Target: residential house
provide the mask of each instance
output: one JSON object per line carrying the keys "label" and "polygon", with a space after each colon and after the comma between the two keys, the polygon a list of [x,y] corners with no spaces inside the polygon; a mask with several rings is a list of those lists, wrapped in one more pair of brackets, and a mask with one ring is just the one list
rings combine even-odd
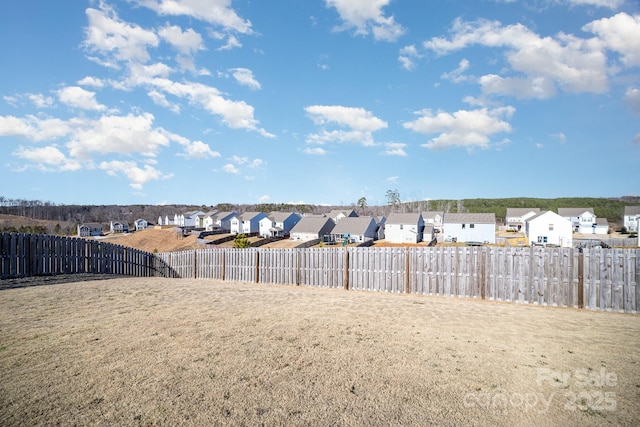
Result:
{"label": "residential house", "polygon": [[593,228],[593,234],[605,234],[603,235],[609,234],[609,224],[607,219],[605,218],[597,218],[595,224]]}
{"label": "residential house", "polygon": [[230,211],[232,212],[218,212],[209,216],[205,216],[204,221],[204,226],[206,231],[212,231],[216,229],[220,229],[225,231],[230,232],[231,228],[231,221],[234,217],[238,215],[236,212]]}
{"label": "residential house", "polygon": [[434,224],[430,223],[425,223],[423,233],[423,241],[427,242],[431,242],[433,239],[437,239],[438,234],[436,232],[434,226]]}
{"label": "residential house", "polygon": [[348,243],[363,243],[369,241],[377,240],[378,225],[375,218],[363,216],[364,217],[344,217],[337,223],[331,232],[332,241],[341,242],[345,241]]}
{"label": "residential house", "polygon": [[195,228],[199,229],[203,229],[206,230],[206,225],[210,222],[210,218],[218,212],[214,210],[205,213],[201,213],[197,215],[196,214],[195,223]]}
{"label": "residential house", "polygon": [[577,233],[589,234],[593,234],[596,226],[596,216],[594,213],[593,208],[558,208],[558,214],[572,222],[573,231]]}
{"label": "residential house", "polygon": [[197,224],[199,216],[204,215],[204,212],[197,210],[199,211],[194,211],[188,212],[181,214],[174,214],[174,225],[178,227],[191,227],[195,228]]}
{"label": "residential house", "polygon": [[507,208],[505,221],[506,229],[510,231],[515,231],[517,232],[524,231],[527,219],[532,217],[540,213],[540,208]]}
{"label": "residential house", "polygon": [[233,217],[230,222],[231,227],[230,232],[234,234],[243,234],[258,233],[260,230],[260,220],[266,217],[266,214],[259,212],[246,212],[239,215]]}
{"label": "residential house", "polygon": [[128,233],[129,231],[129,224],[125,222],[115,221],[117,222],[111,221],[110,224],[110,233]]}
{"label": "residential house", "polygon": [[[425,211],[421,213],[423,218],[425,225],[432,224],[432,234],[438,234],[442,232],[444,213],[443,211]],[[425,241],[431,241],[427,237],[423,237]]]}
{"label": "residential house", "polygon": [[103,236],[103,228],[101,224],[93,223],[82,224],[78,225],[78,236],[80,237]]}
{"label": "residential house", "polygon": [[167,215],[163,216],[165,217],[159,216],[158,219],[158,225],[163,226],[167,226],[174,225],[175,214],[173,218],[171,218]]}
{"label": "residential house", "polygon": [[572,222],[568,219],[549,210],[539,213],[527,219],[525,226],[525,234],[528,239],[530,245],[542,245],[540,246],[552,245],[564,247],[572,247],[573,243],[572,239],[573,227]]}
{"label": "residential house", "polygon": [[495,243],[496,229],[496,221],[494,213],[447,213],[444,215],[443,230],[443,234],[445,237],[445,241],[452,241],[468,243]]}
{"label": "residential house", "polygon": [[421,213],[391,213],[387,218],[385,225],[385,241],[392,243],[418,243],[423,240],[424,222]]}
{"label": "residential house", "polygon": [[259,235],[263,237],[284,237],[288,235],[295,224],[299,221],[301,217],[299,214],[291,212],[277,212],[275,211],[270,213],[259,221]]}
{"label": "residential house", "polygon": [[153,224],[151,224],[147,221],[145,219],[139,218],[134,221],[134,227],[135,231],[140,231],[148,228]]}
{"label": "residential house", "polygon": [[337,223],[338,222],[343,218],[350,217],[358,217],[358,214],[353,210],[331,210],[326,216],[332,219]]}
{"label": "residential house", "polygon": [[330,235],[336,224],[333,219],[323,216],[303,216],[292,229],[290,235],[291,235],[290,239],[295,240],[308,241],[318,239],[322,240],[325,236]]}
{"label": "residential house", "polygon": [[640,221],[640,206],[625,206],[624,211],[623,221],[623,225],[627,231],[632,232],[638,232],[638,221]]}

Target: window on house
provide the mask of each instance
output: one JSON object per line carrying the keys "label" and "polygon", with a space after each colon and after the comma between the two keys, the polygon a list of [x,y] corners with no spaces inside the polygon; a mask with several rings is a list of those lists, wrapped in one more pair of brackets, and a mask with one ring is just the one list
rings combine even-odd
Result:
{"label": "window on house", "polygon": [[400,230],[403,230],[403,224],[400,224]]}
{"label": "window on house", "polygon": [[554,230],[554,226],[553,224],[549,224],[549,231],[553,231]]}
{"label": "window on house", "polygon": [[470,224],[470,228],[474,228],[474,224]]}
{"label": "window on house", "polygon": [[460,228],[465,229],[466,228],[466,224],[462,224],[462,227]]}

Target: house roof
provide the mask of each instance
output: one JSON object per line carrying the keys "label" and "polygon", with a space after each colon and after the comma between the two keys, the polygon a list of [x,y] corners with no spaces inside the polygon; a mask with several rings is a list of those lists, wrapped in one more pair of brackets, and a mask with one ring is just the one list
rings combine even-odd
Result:
{"label": "house roof", "polygon": [[568,219],[554,212],[549,210],[545,210],[527,219],[527,222],[531,222],[541,217],[549,214],[555,218],[563,220],[568,221]]}
{"label": "house roof", "polygon": [[423,219],[432,219],[439,215],[441,218],[444,217],[444,211],[425,211],[421,213]]}
{"label": "house roof", "polygon": [[354,235],[364,235],[367,230],[370,226],[372,222],[376,225],[375,217],[347,217],[340,220],[332,230],[332,234],[343,234],[348,233]]}
{"label": "house roof", "polygon": [[257,216],[263,214],[261,215],[265,215],[261,212],[244,212],[243,214],[239,215],[240,220],[244,221],[248,221],[253,219]]}
{"label": "house roof", "polygon": [[267,215],[270,220],[274,222],[283,222],[287,219],[292,215],[298,215],[293,212],[284,212],[274,211],[272,212],[271,212]]}
{"label": "house roof", "polygon": [[357,213],[353,210],[341,210],[335,209],[330,211],[327,215],[329,217],[333,219],[335,219],[339,214],[343,214],[346,217],[358,217]]}
{"label": "house roof", "polygon": [[640,214],[640,206],[625,206],[624,211],[624,215],[636,215]]}
{"label": "house roof", "polygon": [[609,224],[607,219],[605,218],[596,218],[596,224],[599,225],[604,225],[608,226]]}
{"label": "house roof", "polygon": [[421,217],[421,213],[390,213],[386,220],[386,224],[418,224],[419,220]]}
{"label": "house roof", "polygon": [[228,219],[233,216],[237,215],[237,213],[235,212],[218,212],[212,216],[216,220],[224,220]]}
{"label": "house roof", "polygon": [[595,215],[594,212],[593,208],[558,208],[558,214],[564,217],[576,217],[582,215],[583,213],[588,212],[592,214],[593,215]]}
{"label": "house roof", "polygon": [[444,223],[473,223],[477,224],[482,223],[491,224],[495,224],[496,221],[494,213],[446,213],[444,217]]}
{"label": "house roof", "polygon": [[330,218],[318,216],[305,216],[300,219],[290,232],[293,233],[317,233],[329,222],[335,226],[335,222]]}
{"label": "house roof", "polygon": [[526,214],[533,212],[536,214],[540,213],[540,208],[507,208],[506,212],[506,216],[509,217],[521,217]]}

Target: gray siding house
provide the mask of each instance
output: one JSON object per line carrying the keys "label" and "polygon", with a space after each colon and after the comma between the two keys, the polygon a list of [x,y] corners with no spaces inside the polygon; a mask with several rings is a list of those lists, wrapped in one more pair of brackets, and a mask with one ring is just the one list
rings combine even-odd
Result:
{"label": "gray siding house", "polygon": [[333,219],[322,216],[305,216],[300,219],[291,231],[291,240],[295,240],[308,241],[318,239],[322,240],[326,235],[330,235],[336,224]]}

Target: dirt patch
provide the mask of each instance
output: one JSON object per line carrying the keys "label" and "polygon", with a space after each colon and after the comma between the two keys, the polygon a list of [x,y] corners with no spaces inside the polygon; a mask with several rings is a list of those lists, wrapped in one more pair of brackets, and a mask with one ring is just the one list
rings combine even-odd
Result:
{"label": "dirt patch", "polygon": [[293,425],[537,425],[639,425],[640,415],[640,316],[509,304],[486,301],[209,281],[148,278],[90,281],[0,291],[0,425]]}
{"label": "dirt patch", "polygon": [[197,235],[183,236],[172,228],[158,229],[150,228],[132,233],[124,234],[111,234],[102,239],[103,241],[137,249],[148,252],[157,253],[206,248],[206,245],[197,243]]}

